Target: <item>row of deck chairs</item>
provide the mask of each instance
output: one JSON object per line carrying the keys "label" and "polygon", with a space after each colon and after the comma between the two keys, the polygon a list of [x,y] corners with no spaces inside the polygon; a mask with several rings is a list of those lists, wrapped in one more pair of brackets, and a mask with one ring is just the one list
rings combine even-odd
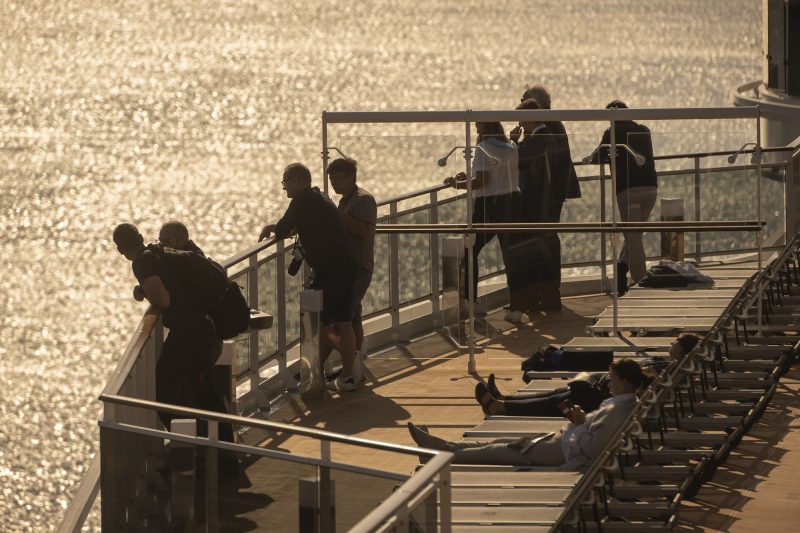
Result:
{"label": "row of deck chairs", "polygon": [[[452,465],[452,531],[465,532],[494,530],[517,531],[668,531],[675,524],[682,499],[693,496],[762,415],[777,387],[778,379],[796,359],[800,345],[795,317],[800,318],[800,236],[796,236],[762,271],[753,273],[741,268],[718,266],[713,275],[717,279],[737,280],[715,290],[726,296],[709,296],[709,291],[682,291],[651,289],[633,292],[631,309],[662,309],[656,316],[665,322],[653,328],[631,323],[632,337],[579,337],[564,345],[568,350],[613,350],[616,356],[640,356],[666,351],[676,332],[689,329],[706,335],[692,352],[667,367],[648,389],[618,435],[584,472],[559,472],[549,468]],[[558,430],[565,420],[548,418],[493,416],[463,435],[465,439],[533,435]],[[545,390],[564,385],[574,372],[532,372],[526,390]],[[699,313],[680,320],[687,309],[709,309],[707,317]],[[640,334],[655,331],[669,332],[671,336],[651,337]],[[661,306],[682,311],[670,318]],[[679,300],[683,305],[672,307]]]}

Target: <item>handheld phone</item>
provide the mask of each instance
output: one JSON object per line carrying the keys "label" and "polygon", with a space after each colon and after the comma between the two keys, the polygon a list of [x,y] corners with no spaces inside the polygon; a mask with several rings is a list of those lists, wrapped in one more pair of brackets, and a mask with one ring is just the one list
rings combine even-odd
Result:
{"label": "handheld phone", "polygon": [[568,399],[559,403],[558,408],[563,414],[566,418],[573,422],[573,414],[572,409],[575,405]]}

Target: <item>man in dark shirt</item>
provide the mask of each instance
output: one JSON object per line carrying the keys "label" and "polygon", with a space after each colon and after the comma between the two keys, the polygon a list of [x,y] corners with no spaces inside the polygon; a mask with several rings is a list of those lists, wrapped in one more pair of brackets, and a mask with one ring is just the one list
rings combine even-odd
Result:
{"label": "man in dark shirt", "polygon": [[[572,161],[568,135],[562,121],[548,121],[543,123],[553,136],[555,143],[552,165],[553,181],[553,189],[549,201],[552,205],[548,211],[549,222],[559,222],[561,209],[565,200],[571,198],[581,198],[580,186],[574,165]],[[532,85],[522,94],[521,103],[530,98],[536,100],[540,105],[542,109],[551,109],[551,98],[549,92],[541,85]]]}
{"label": "man in dark shirt", "polygon": [[[615,122],[615,140],[617,144],[626,144],[640,159],[624,148],[618,147],[615,154],[616,172],[616,194],[620,217],[623,222],[642,222],[648,220],[657,199],[657,174],[655,168],[651,133],[648,127],[630,120]],[[642,232],[624,232],[625,241],[618,259],[618,292],[624,294],[628,289],[627,274],[630,269],[632,281],[636,283],[646,275],[646,258],[642,238]],[[611,140],[611,132],[609,128],[604,131],[599,147],[584,161],[596,164],[609,162],[609,147]],[[624,109],[628,106],[623,101],[615,100],[606,105],[606,109]]]}
{"label": "man in dark shirt", "polygon": [[[156,368],[156,398],[158,402],[227,413],[224,402],[214,383],[213,366],[220,353],[221,348],[213,323],[205,313],[192,305],[180,282],[179,273],[171,272],[163,260],[153,250],[146,247],[142,236],[133,224],[120,224],[114,229],[113,238],[119,252],[132,262],[132,270],[140,284],[134,290],[134,297],[140,301],[145,298],[154,306],[160,309],[164,326],[169,328],[169,333],[163,344]],[[233,438],[231,425],[220,424],[220,439],[232,442]],[[173,417],[166,413],[159,413],[162,421],[168,429]]]}
{"label": "man in dark shirt", "polygon": [[331,184],[335,192],[342,195],[338,207],[343,225],[349,236],[354,248],[357,267],[354,286],[354,301],[358,301],[352,322],[355,335],[355,346],[356,350],[354,366],[355,383],[363,381],[363,342],[364,334],[362,320],[362,302],[371,282],[374,265],[375,231],[377,219],[377,204],[371,193],[357,184],[357,161],[347,158],[339,158],[330,163],[327,170]]}
{"label": "man in dark shirt", "polygon": [[[554,257],[554,253],[560,253],[559,249],[554,249],[552,234],[533,233],[525,235],[521,234],[510,237],[507,251],[508,279],[510,294],[510,311],[506,319],[513,322],[520,322],[519,313],[534,311],[544,308],[546,303],[548,309],[560,309],[560,300],[557,294],[553,294],[553,289],[558,290],[553,278],[560,282],[559,258]],[[543,122],[522,121],[510,133],[510,138],[518,147],[519,186],[521,191],[520,205],[514,220],[521,222],[546,222],[553,216],[551,198],[554,185],[553,172],[553,162],[556,149],[555,140]],[[540,104],[536,100],[528,99],[519,105],[516,109],[541,109]]]}
{"label": "man in dark shirt", "polygon": [[[581,190],[572,160],[567,132],[561,121],[548,121],[543,123],[552,136],[554,142],[550,152],[550,170],[552,178],[545,211],[542,222],[559,222],[565,199],[581,197]],[[541,286],[542,308],[546,310],[557,310],[561,308],[560,295],[561,269],[561,242],[558,232],[544,236],[548,250],[547,261],[543,267]],[[521,101],[532,99],[539,103],[542,109],[551,109],[551,96],[543,85],[532,85],[522,95]]]}
{"label": "man in dark shirt", "polygon": [[321,318],[323,323],[322,340],[331,344],[337,348],[342,358],[342,373],[328,385],[331,390],[351,391],[356,389],[353,373],[355,350],[355,334],[351,323],[358,303],[354,301],[353,289],[356,273],[356,262],[351,244],[343,226],[339,212],[331,200],[316,187],[311,187],[311,174],[308,168],[299,163],[292,163],[284,170],[282,184],[291,202],[283,216],[276,224],[268,224],[262,229],[259,240],[267,239],[274,232],[276,238],[283,239],[296,231],[305,254],[305,259],[314,272],[313,288],[323,290],[323,307]]}

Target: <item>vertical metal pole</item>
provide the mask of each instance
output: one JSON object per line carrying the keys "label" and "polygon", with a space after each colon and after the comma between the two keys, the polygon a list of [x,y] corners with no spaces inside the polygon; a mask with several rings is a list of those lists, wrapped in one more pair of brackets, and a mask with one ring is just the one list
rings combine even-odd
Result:
{"label": "vertical metal pole", "polygon": [[[286,343],[287,345],[286,330],[287,326],[286,291],[286,281],[285,248],[283,240],[279,240],[276,244],[276,300],[277,312],[277,346],[279,371],[285,389],[289,387],[289,383],[287,354]],[[294,383],[293,379],[290,383]]]}
{"label": "vertical metal pole", "polygon": [[[400,324],[399,318],[400,304],[399,279],[399,239],[397,234],[394,233],[389,236],[389,253],[390,297],[390,311],[392,330],[392,339],[396,341],[400,338],[399,330]],[[396,201],[390,204],[390,213],[389,220],[390,224],[397,224],[397,213],[398,209]]]}
{"label": "vertical metal pole", "polygon": [[332,503],[330,495],[331,479],[329,464],[331,460],[331,442],[322,438],[320,441],[320,450],[321,464],[319,467],[319,482],[318,486],[320,491],[319,498],[320,519],[319,523],[321,532],[327,532],[332,531],[331,516],[331,511]]}
{"label": "vertical metal pole", "polygon": [[451,480],[451,469],[450,465],[446,465],[440,472],[439,507],[440,532],[445,533],[450,533],[452,524],[452,510],[451,505],[452,501]]}
{"label": "vertical metal pole", "polygon": [[[476,297],[475,288],[472,281],[473,277],[473,263],[474,251],[473,246],[467,246],[466,269],[466,277],[468,301],[468,350],[469,354],[468,365],[468,373],[476,375],[475,350],[475,326],[474,322],[475,316],[474,301]],[[472,168],[471,161],[472,157],[471,136],[471,121],[468,120],[465,124],[465,147],[464,154],[466,165],[467,184],[466,189],[467,194],[466,198],[467,202],[467,228],[472,229],[473,206],[472,187]],[[472,235],[471,233],[466,236],[468,240]]]}
{"label": "vertical metal pole", "polygon": [[[760,225],[762,218],[762,190],[761,186],[762,176],[761,132],[760,113],[760,109],[758,107],[756,121],[756,145],[755,152],[757,172],[757,215],[756,219]],[[762,267],[762,231],[756,231],[756,239],[758,251],[758,270],[761,271]],[[763,333],[761,330],[763,322],[763,307],[762,303],[763,295],[763,290],[759,294],[758,317],[757,315],[758,322],[759,334]]]}
{"label": "vertical metal pole", "polygon": [[[431,313],[435,327],[441,326],[440,305],[440,287],[439,283],[441,258],[439,256],[439,234],[430,234],[429,239],[429,251],[431,303]],[[429,224],[438,224],[439,220],[438,215],[438,191],[432,191],[429,196],[430,205],[429,214]]]}
{"label": "vertical metal pole", "polygon": [[210,446],[205,447],[205,454],[206,458],[205,473],[206,493],[205,497],[206,517],[206,533],[214,533],[219,530],[218,487],[218,448],[212,446],[218,442],[218,422],[213,420],[208,420],[208,439]]}
{"label": "vertical metal pole", "polygon": [[[601,257],[600,261],[601,273],[601,282],[603,291],[608,291],[610,286],[607,274],[607,266],[606,262],[607,254],[607,234],[604,232],[600,232],[600,241]],[[600,177],[600,221],[605,223],[606,214],[605,167],[601,160],[599,165]]]}
{"label": "vertical metal pole", "polygon": [[[265,397],[260,393],[259,384],[260,379],[259,372],[259,330],[249,332],[248,371],[250,378],[251,391],[257,395],[260,410],[268,409]],[[258,285],[258,270],[257,253],[248,257],[248,290],[249,300],[251,307],[258,307],[259,298]]]}
{"label": "vertical metal pole", "polygon": [[[700,170],[700,158],[695,156],[694,161],[694,216],[695,222],[699,222],[701,219],[701,193]],[[695,232],[695,248],[696,262],[699,264],[702,258],[702,245],[701,238],[702,234],[699,232]]]}
{"label": "vertical metal pole", "polygon": [[[616,192],[617,175],[616,152],[616,138],[615,127],[616,121],[613,117],[610,121],[610,136],[609,159],[611,170],[612,219],[612,229],[617,230],[617,209],[618,211]],[[613,305],[613,328],[614,336],[621,336],[618,327],[618,302],[617,281],[619,273],[617,263],[617,240],[620,236],[615,230],[612,234],[613,276],[614,281],[612,289]]]}
{"label": "vertical metal pole", "polygon": [[326,111],[323,111],[322,116],[322,170],[323,190],[327,195],[328,191],[328,183],[327,170],[329,157],[328,152],[328,132]]}

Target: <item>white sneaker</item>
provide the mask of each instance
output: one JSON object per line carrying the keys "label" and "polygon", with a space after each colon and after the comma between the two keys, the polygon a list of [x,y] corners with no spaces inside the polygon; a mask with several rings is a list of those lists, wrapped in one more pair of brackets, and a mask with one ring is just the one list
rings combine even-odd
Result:
{"label": "white sneaker", "polygon": [[337,378],[327,383],[326,386],[328,390],[333,391],[347,392],[356,390],[356,384],[353,377],[347,378],[343,378],[340,374]]}
{"label": "white sneaker", "polygon": [[504,319],[509,322],[514,323],[526,323],[529,321],[529,317],[524,313],[520,311],[510,311],[505,315]]}

